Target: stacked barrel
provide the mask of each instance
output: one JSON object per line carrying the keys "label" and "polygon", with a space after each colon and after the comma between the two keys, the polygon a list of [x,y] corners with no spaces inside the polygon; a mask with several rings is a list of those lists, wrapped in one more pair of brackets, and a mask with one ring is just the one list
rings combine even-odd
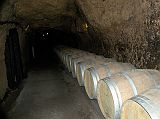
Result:
{"label": "stacked barrel", "polygon": [[160,119],[160,86],[159,88],[160,82],[160,73],[158,70],[146,69],[136,69],[132,64],[128,63],[117,62],[115,59],[110,58],[106,58],[102,56],[92,53],[77,49],[71,48],[64,46],[59,46],[55,48],[55,52],[66,67],[68,71],[72,73],[73,78],[76,78],[79,85],[84,86],[87,94],[90,99],[97,99],[100,109],[102,113],[106,119]]}

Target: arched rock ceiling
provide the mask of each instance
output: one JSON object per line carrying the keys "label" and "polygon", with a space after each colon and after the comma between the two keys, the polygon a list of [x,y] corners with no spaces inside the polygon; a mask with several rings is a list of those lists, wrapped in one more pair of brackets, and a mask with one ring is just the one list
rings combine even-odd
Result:
{"label": "arched rock ceiling", "polygon": [[33,27],[57,27],[69,25],[69,23],[73,20],[71,19],[75,16],[75,12],[74,0],[17,0],[17,1],[14,6],[15,6],[15,17],[16,17],[18,21],[22,23],[22,22],[27,24]]}

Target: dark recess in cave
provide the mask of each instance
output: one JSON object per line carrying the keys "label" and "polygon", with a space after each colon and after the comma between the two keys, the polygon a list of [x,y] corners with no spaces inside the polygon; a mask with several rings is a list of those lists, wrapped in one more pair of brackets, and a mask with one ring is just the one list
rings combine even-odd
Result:
{"label": "dark recess in cave", "polygon": [[28,33],[29,45],[29,61],[31,64],[37,62],[45,63],[46,60],[52,60],[53,62],[53,58],[55,61],[55,56],[56,56],[53,51],[54,47],[58,45],[64,45],[76,48],[78,48],[78,40],[80,40],[80,36],[77,34],[70,32],[61,30],[57,30],[52,28],[48,29],[41,28],[32,30]]}
{"label": "dark recess in cave", "polygon": [[9,88],[13,89],[17,88],[18,85],[23,78],[23,71],[21,55],[19,40],[19,38],[18,34],[17,29],[13,28],[15,29],[10,29],[9,31],[9,35],[7,36],[5,48],[5,59],[7,76],[8,84]]}

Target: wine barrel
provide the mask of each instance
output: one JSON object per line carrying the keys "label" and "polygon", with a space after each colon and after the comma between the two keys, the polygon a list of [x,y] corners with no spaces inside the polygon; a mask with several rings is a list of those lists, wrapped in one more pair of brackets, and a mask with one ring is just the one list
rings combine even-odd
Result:
{"label": "wine barrel", "polygon": [[73,51],[73,49],[66,49],[68,50],[61,51],[60,54],[60,58],[64,65],[65,63],[66,65],[65,59],[67,54],[74,52]]}
{"label": "wine barrel", "polygon": [[89,59],[91,60],[93,58],[86,56],[88,57],[84,57],[72,58],[71,61],[71,70],[73,78],[76,78],[76,74],[77,64],[80,62],[85,61]]}
{"label": "wine barrel", "polygon": [[99,106],[105,118],[110,119],[119,119],[120,117],[120,112],[123,102],[124,102],[132,97],[133,97],[151,88],[160,84],[160,72],[156,70],[147,70],[134,69],[136,70],[132,70],[121,73],[108,78],[103,79],[98,82],[97,93],[97,98]]}
{"label": "wine barrel", "polygon": [[76,78],[76,71],[78,63],[84,61],[88,60],[92,60],[96,58],[97,60],[97,58],[103,60],[101,59],[106,59],[102,56],[98,56],[92,53],[88,53],[87,56],[80,57],[74,58],[72,58],[70,62],[70,66],[73,78]]}
{"label": "wine barrel", "polygon": [[67,63],[68,67],[68,69],[69,69],[71,73],[72,71],[72,60],[76,58],[84,58],[82,59],[87,58],[88,58],[94,54],[87,52],[81,52],[83,53],[74,54],[69,56],[68,59],[68,65]]}
{"label": "wine barrel", "polygon": [[67,67],[70,73],[72,71],[71,64],[72,59],[75,58],[84,57],[88,57],[93,56],[93,54],[88,52],[83,52],[79,51],[81,52],[76,52],[69,55],[68,54],[67,61]]}
{"label": "wine barrel", "polygon": [[66,66],[68,61],[69,56],[76,55],[81,54],[79,53],[84,53],[85,54],[87,52],[79,50],[75,49],[77,50],[73,49],[72,50],[64,52],[64,56],[63,56],[65,60],[64,59]]}
{"label": "wine barrel", "polygon": [[135,67],[129,63],[123,63],[115,62],[112,62],[104,64],[99,65],[99,64],[86,70],[84,74],[84,83],[86,92],[90,99],[96,99],[97,85],[97,84],[99,80],[104,78],[109,77],[117,73],[119,73],[123,71],[134,69],[135,69]]}
{"label": "wine barrel", "polygon": [[142,94],[141,94],[130,99],[124,103],[121,111],[121,119],[160,119],[160,87],[157,87],[153,88],[149,90],[148,90]]}
{"label": "wine barrel", "polygon": [[64,52],[62,55],[62,60],[63,64],[67,67],[68,57],[70,55],[72,55],[70,54],[74,52],[72,51],[68,52]]}
{"label": "wine barrel", "polygon": [[111,62],[115,62],[115,60],[110,58],[106,58],[96,57],[95,58],[91,58],[93,59],[91,60],[80,62],[77,64],[76,74],[78,82],[80,86],[84,86],[84,74],[85,70],[91,67],[94,67],[95,65],[108,63]]}

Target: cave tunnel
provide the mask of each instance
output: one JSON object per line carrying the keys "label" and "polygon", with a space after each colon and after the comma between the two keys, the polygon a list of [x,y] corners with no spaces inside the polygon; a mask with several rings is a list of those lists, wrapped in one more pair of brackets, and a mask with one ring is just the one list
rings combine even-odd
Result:
{"label": "cave tunnel", "polygon": [[78,40],[80,40],[80,36],[78,34],[66,31],[53,29],[54,28],[38,28],[40,29],[35,29],[31,31],[28,33],[29,43],[29,48],[30,62],[34,61],[34,60],[36,61],[53,59],[55,55],[53,51],[56,46],[61,45],[69,46],[71,47],[78,48]]}
{"label": "cave tunnel", "polygon": [[0,119],[121,119],[159,119],[160,95],[160,71],[159,73],[160,65],[160,18],[159,14],[160,10],[160,1],[118,0],[60,0],[56,1],[52,0],[2,0],[0,4]]}

